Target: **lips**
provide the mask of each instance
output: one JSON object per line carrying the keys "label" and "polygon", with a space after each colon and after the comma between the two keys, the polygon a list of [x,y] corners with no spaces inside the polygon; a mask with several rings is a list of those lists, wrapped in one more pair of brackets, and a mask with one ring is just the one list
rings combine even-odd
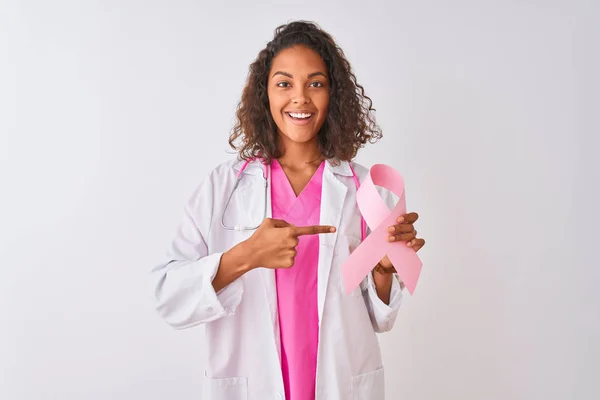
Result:
{"label": "lips", "polygon": [[307,112],[285,112],[285,116],[286,115],[288,120],[292,122],[294,125],[303,126],[308,124],[312,119],[315,115],[315,113]]}
{"label": "lips", "polygon": [[286,112],[287,115],[295,119],[307,119],[311,118],[314,114],[315,113],[305,112]]}

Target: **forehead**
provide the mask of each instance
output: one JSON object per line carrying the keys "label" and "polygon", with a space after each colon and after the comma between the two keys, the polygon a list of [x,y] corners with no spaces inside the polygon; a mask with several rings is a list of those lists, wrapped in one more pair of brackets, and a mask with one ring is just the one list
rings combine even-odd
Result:
{"label": "forehead", "polygon": [[310,48],[303,46],[293,46],[279,52],[273,59],[271,67],[271,74],[277,71],[281,71],[290,73],[296,77],[297,74],[301,76],[307,75],[314,72],[322,72],[327,74],[326,66],[323,60],[319,54]]}

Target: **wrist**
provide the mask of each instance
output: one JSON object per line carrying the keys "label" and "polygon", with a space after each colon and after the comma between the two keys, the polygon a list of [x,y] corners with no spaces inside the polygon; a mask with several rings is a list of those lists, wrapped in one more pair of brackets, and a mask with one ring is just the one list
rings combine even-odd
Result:
{"label": "wrist", "polygon": [[397,272],[393,266],[385,267],[381,262],[377,264],[373,270],[373,274],[386,275],[393,276],[393,274]]}
{"label": "wrist", "polygon": [[234,260],[234,264],[238,267],[239,271],[243,274],[258,267],[255,262],[255,252],[252,247],[251,244],[246,241],[244,241],[235,246],[225,253],[224,256],[227,255],[233,260]]}
{"label": "wrist", "polygon": [[242,242],[239,244],[240,250],[241,255],[249,271],[262,266],[260,259],[261,250],[259,246],[255,245],[255,242],[252,237],[247,240]]}
{"label": "wrist", "polygon": [[[393,282],[393,273],[383,273],[373,272],[373,282],[376,290],[380,298],[387,304],[390,301],[385,299],[385,296],[388,296],[388,293],[392,286]],[[385,295],[382,299],[381,294],[384,293]]]}

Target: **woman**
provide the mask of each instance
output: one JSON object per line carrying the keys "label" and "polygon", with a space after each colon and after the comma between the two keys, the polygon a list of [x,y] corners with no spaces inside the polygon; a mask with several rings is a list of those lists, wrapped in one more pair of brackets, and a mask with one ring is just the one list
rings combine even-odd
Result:
{"label": "woman", "polygon": [[[372,115],[371,101],[357,82],[343,53],[329,34],[312,23],[294,22],[277,28],[274,39],[261,51],[252,65],[237,113],[238,120],[229,141],[240,158],[217,166],[198,188],[185,209],[185,216],[164,262],[155,268],[157,310],[167,323],[179,329],[205,324],[207,335],[207,365],[203,399],[384,399],[383,369],[376,333],[392,329],[402,298],[402,286],[389,259],[385,256],[359,287],[347,296],[344,291],[340,265],[361,242],[361,216],[356,204],[356,188],[368,171],[351,160],[365,143],[382,137]],[[403,242],[417,251],[425,244],[413,228],[418,215],[410,212],[391,227],[388,240]],[[392,206],[391,194],[384,192],[384,199]]]}

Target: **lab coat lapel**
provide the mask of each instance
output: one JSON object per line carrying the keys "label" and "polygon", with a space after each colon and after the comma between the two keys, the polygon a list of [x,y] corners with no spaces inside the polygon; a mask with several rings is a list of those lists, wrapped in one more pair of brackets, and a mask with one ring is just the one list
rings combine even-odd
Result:
{"label": "lab coat lapel", "polygon": [[[259,268],[264,282],[265,292],[269,305],[269,311],[273,325],[274,339],[279,356],[280,361],[281,363],[281,349],[280,334],[278,316],[278,310],[275,271],[274,269],[266,268]],[[268,167],[268,182],[266,199],[267,201],[267,209],[266,218],[272,218],[271,186],[271,175],[270,167]],[[257,188],[257,190],[263,190],[263,187]],[[257,163],[260,161],[254,161]]]}
{"label": "lab coat lapel", "polygon": [[338,228],[335,233],[319,235],[320,242],[318,266],[318,305],[319,325],[321,324],[327,290],[331,269],[334,250],[339,231],[339,226],[347,192],[347,186],[338,179],[334,172],[334,166],[333,168],[327,160],[323,174],[320,219],[320,225],[330,225]]}

